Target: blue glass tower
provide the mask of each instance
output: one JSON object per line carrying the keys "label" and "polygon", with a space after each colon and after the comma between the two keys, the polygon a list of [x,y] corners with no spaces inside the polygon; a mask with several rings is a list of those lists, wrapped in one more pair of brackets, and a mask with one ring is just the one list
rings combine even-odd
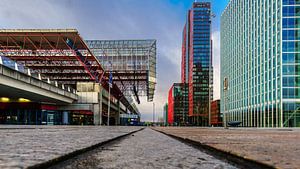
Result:
{"label": "blue glass tower", "polygon": [[212,100],[213,93],[211,88],[212,84],[212,56],[211,25],[211,2],[194,2],[192,8],[188,12],[187,20],[186,24],[184,28],[183,36],[182,55],[182,73],[181,75],[183,83],[188,83],[188,97],[189,107],[188,112],[189,118],[191,123],[195,125],[205,126],[209,125],[209,114],[210,100]]}

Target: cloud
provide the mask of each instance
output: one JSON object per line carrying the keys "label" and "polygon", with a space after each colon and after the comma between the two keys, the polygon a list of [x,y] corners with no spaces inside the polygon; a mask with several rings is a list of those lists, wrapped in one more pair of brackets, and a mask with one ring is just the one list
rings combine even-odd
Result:
{"label": "cloud", "polygon": [[213,87],[214,91],[214,99],[220,99],[220,32],[218,31],[216,31],[212,33],[213,47],[213,60],[214,78],[214,83]]}
{"label": "cloud", "polygon": [[[56,1],[49,1],[31,0],[27,1],[5,0],[1,4],[0,8],[0,12],[2,27],[0,28],[67,28],[72,25],[68,21],[72,21],[76,20],[74,15],[70,15],[69,8],[62,4],[54,3]],[[67,2],[69,1],[64,1]]]}
{"label": "cloud", "polygon": [[[156,107],[157,116],[162,116],[162,112],[163,106],[167,101],[168,90],[174,82],[180,82],[182,30],[186,19],[186,15],[187,7],[190,7],[191,2],[182,1],[162,0],[102,0],[94,1],[96,0],[63,0],[65,1],[57,0],[3,0],[0,7],[0,28],[77,28],[84,39],[157,39],[157,84],[154,99]],[[152,103],[146,102],[146,98],[141,98],[142,102],[138,107],[142,113],[142,120],[152,121]],[[218,85],[217,84],[219,69],[215,69],[215,82],[214,89],[216,94]],[[217,45],[215,40],[214,50],[215,58],[219,57]],[[218,40],[218,33],[214,33],[212,38]],[[215,68],[219,68],[219,63],[216,61]]]}

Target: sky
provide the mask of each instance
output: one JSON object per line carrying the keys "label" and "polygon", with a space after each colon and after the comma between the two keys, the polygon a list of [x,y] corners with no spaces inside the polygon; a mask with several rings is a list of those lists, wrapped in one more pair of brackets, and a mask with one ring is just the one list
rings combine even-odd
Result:
{"label": "sky", "polygon": [[[1,0],[0,13],[0,29],[35,28],[39,29],[48,28],[60,29],[71,28],[76,28],[84,39],[114,40],[119,39],[157,39],[157,84],[154,98],[156,118],[162,117],[163,106],[167,101],[168,91],[172,84],[180,81],[182,31],[186,20],[187,11],[195,0],[25,0]],[[213,50],[214,82],[214,99],[220,99],[220,16],[227,4],[229,0],[212,0],[213,6],[213,12],[216,16],[213,20],[212,28]],[[141,103],[138,107],[142,115],[141,121],[152,121],[153,114],[153,103],[147,101],[145,97],[141,99]]]}

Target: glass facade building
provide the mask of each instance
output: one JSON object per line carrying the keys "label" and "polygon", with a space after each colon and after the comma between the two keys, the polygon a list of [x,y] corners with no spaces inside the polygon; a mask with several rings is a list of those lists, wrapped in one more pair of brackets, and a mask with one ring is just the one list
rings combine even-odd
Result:
{"label": "glass facade building", "polygon": [[231,0],[223,13],[221,17],[221,81],[227,81],[221,84],[221,111],[226,117],[226,121],[242,121],[242,126],[249,127],[300,127],[300,111],[298,111],[300,104],[300,0]]}
{"label": "glass facade building", "polygon": [[187,21],[184,27],[183,35],[182,52],[182,74],[181,72],[182,83],[188,83],[188,97],[189,109],[188,107],[189,120],[191,124],[202,126],[208,126],[209,122],[209,110],[210,100],[212,100],[213,92],[211,87],[212,85],[213,74],[212,67],[212,56],[211,25],[211,2],[194,2],[192,8],[188,12]]}

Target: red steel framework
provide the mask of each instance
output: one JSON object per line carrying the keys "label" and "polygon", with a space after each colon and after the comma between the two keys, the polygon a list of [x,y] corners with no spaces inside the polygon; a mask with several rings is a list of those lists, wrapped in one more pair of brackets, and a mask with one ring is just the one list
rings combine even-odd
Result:
{"label": "red steel framework", "polygon": [[[76,82],[91,81],[102,84],[105,89],[109,88],[107,81],[108,77],[101,65],[80,36],[76,29],[2,29],[0,32],[0,55],[8,57],[20,64],[24,65],[32,70],[31,74],[41,74],[50,79],[68,85],[75,87]],[[130,105],[118,87],[114,83],[111,94],[125,105]]]}

